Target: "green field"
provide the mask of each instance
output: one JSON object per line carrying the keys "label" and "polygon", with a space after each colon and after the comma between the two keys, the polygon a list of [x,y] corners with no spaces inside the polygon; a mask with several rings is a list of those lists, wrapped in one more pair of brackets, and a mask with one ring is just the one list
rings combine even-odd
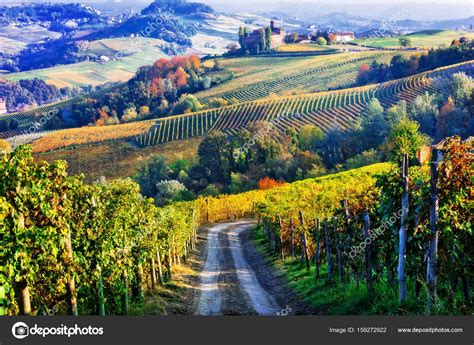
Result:
{"label": "green field", "polygon": [[458,39],[463,36],[467,37],[470,39],[474,39],[474,33],[470,32],[456,31],[444,31],[434,34],[418,33],[420,34],[415,33],[401,36],[382,38],[364,38],[356,39],[354,42],[361,45],[367,45],[380,48],[400,48],[399,38],[407,38],[411,40],[411,46],[414,47],[430,49],[431,48],[437,48],[441,46],[449,46],[454,39]]}
{"label": "green field", "polygon": [[118,38],[116,39],[106,39],[82,44],[80,54],[89,55],[94,55],[98,57],[102,55],[113,58],[120,53],[124,56],[114,61],[101,62],[87,61],[73,64],[16,73],[2,75],[3,78],[14,81],[25,79],[38,78],[43,80],[58,87],[82,87],[91,85],[96,86],[114,82],[121,82],[126,81],[131,78],[139,67],[151,64],[161,57],[167,57],[162,50],[162,46],[166,44],[163,40],[148,38],[135,39],[133,38]]}

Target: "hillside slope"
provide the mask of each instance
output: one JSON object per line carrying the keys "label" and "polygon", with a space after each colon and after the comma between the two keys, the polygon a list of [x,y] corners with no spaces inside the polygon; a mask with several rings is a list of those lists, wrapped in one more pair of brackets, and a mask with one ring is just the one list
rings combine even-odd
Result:
{"label": "hillside slope", "polygon": [[474,60],[463,63],[441,68],[409,77],[379,84],[341,90],[294,96],[280,97],[240,103],[229,106],[154,120],[152,125],[149,120],[144,127],[140,122],[132,124],[134,131],[130,134],[124,126],[131,125],[117,125],[103,128],[111,133],[104,140],[103,131],[90,128],[71,129],[47,134],[34,142],[34,152],[44,152],[69,146],[96,143],[112,140],[134,140],[139,146],[147,146],[204,135],[210,132],[219,131],[231,134],[253,122],[260,121],[271,121],[281,130],[291,127],[298,128],[306,124],[313,124],[326,132],[335,127],[346,130],[354,126],[357,122],[361,112],[371,99],[377,98],[386,109],[402,100],[410,102],[426,92],[436,92],[448,96],[444,81],[448,75],[461,71],[474,76]]}

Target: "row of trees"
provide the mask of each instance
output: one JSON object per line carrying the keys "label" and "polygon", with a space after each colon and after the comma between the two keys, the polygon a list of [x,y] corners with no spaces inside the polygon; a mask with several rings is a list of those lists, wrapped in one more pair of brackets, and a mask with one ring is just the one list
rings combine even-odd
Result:
{"label": "row of trees", "polygon": [[249,33],[248,27],[239,27],[239,32],[238,32],[240,48],[240,52],[247,54],[252,53],[256,54],[263,53],[267,53],[271,52],[272,48],[272,27],[269,26],[265,28],[263,27],[256,31]]}
{"label": "row of trees", "polygon": [[422,72],[474,59],[473,42],[465,38],[458,41],[448,48],[431,49],[427,54],[416,54],[409,57],[402,55],[395,55],[389,64],[374,61],[370,66],[365,64],[360,66],[357,78],[357,85],[366,85],[372,83],[380,83],[389,80],[402,78]]}
{"label": "row of trees", "polygon": [[44,309],[53,309],[62,314],[127,314],[131,301],[142,302],[144,290],[153,288],[172,277],[172,267],[180,262],[194,246],[196,239],[196,230],[199,212],[192,204],[176,204],[163,208],[157,208],[151,199],[142,196],[138,185],[130,180],[125,180],[89,185],[83,184],[81,176],[67,176],[65,162],[50,163],[33,161],[30,147],[26,146],[4,155],[0,162],[0,240],[1,254],[0,281],[0,314],[41,314]]}

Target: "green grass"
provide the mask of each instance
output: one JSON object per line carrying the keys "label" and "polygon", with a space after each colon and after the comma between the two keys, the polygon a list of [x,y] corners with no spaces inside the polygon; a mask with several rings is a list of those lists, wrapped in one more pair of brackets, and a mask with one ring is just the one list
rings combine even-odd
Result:
{"label": "green grass", "polygon": [[365,45],[366,45],[368,41],[370,46],[384,48],[400,48],[399,38],[407,38],[411,40],[412,47],[427,48],[437,48],[441,46],[449,46],[452,40],[465,36],[470,39],[474,39],[474,33],[453,31],[448,30],[432,34],[421,33],[419,34],[415,33],[407,35],[393,37],[379,38],[361,38],[354,41],[355,43]]}
{"label": "green grass", "polygon": [[[387,284],[385,277],[374,282],[374,295],[369,295],[364,280],[351,279],[342,283],[339,281],[337,267],[333,273],[333,282],[328,282],[327,277],[327,267],[323,261],[320,271],[320,279],[315,279],[315,267],[313,261],[309,272],[300,264],[299,257],[295,259],[287,258],[282,262],[270,249],[262,229],[255,227],[253,231],[253,237],[258,251],[266,256],[267,260],[280,272],[284,274],[290,287],[297,293],[312,307],[324,315],[428,315],[426,307],[427,293],[426,289],[421,290],[419,297],[415,297],[415,283],[412,279],[407,282],[408,296],[408,301],[401,306],[398,301],[398,283]],[[472,310],[467,309],[460,292],[455,297],[453,305],[447,305],[446,301],[439,298],[435,309],[435,315],[451,315],[472,314]],[[439,286],[438,291],[445,290],[446,286]]]}

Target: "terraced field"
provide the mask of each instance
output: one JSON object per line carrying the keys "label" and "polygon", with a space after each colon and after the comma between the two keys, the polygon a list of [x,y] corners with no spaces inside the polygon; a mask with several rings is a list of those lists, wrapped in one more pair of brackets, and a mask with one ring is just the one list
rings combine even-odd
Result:
{"label": "terraced field", "polygon": [[[62,130],[49,133],[42,135],[40,139],[34,141],[33,150],[35,153],[42,152],[46,152],[72,146],[79,145],[103,142],[117,141],[131,139],[149,131],[152,126],[155,125],[156,120],[149,120],[147,121],[143,121],[112,126],[100,126],[76,128]],[[38,136],[38,133],[33,134]]]}
{"label": "terraced field", "polygon": [[220,131],[231,134],[253,122],[260,121],[271,121],[281,130],[291,127],[298,128],[306,124],[314,124],[326,132],[335,127],[346,130],[354,126],[357,122],[361,112],[371,99],[377,98],[386,109],[402,100],[411,102],[419,95],[429,92],[438,92],[448,97],[445,83],[446,77],[456,72],[463,71],[470,75],[474,75],[474,60],[464,63],[438,69],[406,78],[370,86],[293,96],[279,97],[239,103],[234,105],[187,114],[129,124],[103,127],[88,127],[71,130],[60,131],[45,135],[33,143],[35,152],[43,152],[76,145],[90,144],[116,140],[133,140],[142,147],[201,136],[213,131]]}
{"label": "terraced field", "polygon": [[[264,58],[253,59],[249,58],[238,58],[238,69],[234,69],[233,61],[226,62],[225,68],[236,73],[236,78],[223,84],[205,91],[197,93],[196,96],[204,102],[217,97],[228,100],[233,99],[243,102],[266,98],[273,95],[285,96],[293,94],[312,93],[332,89],[348,87],[355,82],[359,67],[363,64],[369,64],[374,60],[381,62],[389,62],[394,52],[376,52],[370,51],[367,52],[334,54],[330,56],[323,56],[308,58],[293,58],[281,61],[282,58],[272,58],[268,61]],[[251,68],[255,64],[259,64],[260,69],[255,70]],[[244,69],[248,66],[249,70]]]}
{"label": "terraced field", "polygon": [[149,132],[136,138],[137,143],[144,146],[159,144],[171,140],[178,140],[213,131],[220,131],[232,134],[252,122],[261,121],[271,121],[281,130],[291,127],[298,128],[306,124],[313,124],[325,131],[338,127],[343,130],[347,130],[356,124],[361,112],[371,99],[377,98],[386,109],[402,100],[411,102],[418,96],[427,92],[439,92],[447,96],[447,92],[444,81],[447,75],[462,71],[474,76],[474,61],[468,62],[405,78],[376,85],[303,95],[274,98],[240,103],[225,107],[158,120]]}

